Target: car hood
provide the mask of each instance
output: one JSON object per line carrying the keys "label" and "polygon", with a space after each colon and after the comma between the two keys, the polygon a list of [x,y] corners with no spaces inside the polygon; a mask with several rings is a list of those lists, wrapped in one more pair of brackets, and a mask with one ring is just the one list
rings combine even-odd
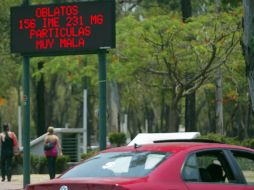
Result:
{"label": "car hood", "polygon": [[127,189],[123,186],[136,183],[140,183],[146,181],[146,178],[119,178],[114,177],[112,178],[78,178],[58,179],[50,180],[46,182],[42,183],[28,185],[25,190],[77,190],[122,190]]}

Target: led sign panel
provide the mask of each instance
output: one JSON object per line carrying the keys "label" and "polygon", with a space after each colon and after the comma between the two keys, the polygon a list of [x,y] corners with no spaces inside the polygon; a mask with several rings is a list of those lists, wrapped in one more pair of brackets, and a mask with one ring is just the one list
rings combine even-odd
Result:
{"label": "led sign panel", "polygon": [[16,53],[21,53],[25,55],[72,54],[86,52],[95,52],[102,49],[113,48],[115,47],[115,6],[114,1],[94,1],[92,2],[86,2],[62,4],[16,7],[11,7],[11,52]]}

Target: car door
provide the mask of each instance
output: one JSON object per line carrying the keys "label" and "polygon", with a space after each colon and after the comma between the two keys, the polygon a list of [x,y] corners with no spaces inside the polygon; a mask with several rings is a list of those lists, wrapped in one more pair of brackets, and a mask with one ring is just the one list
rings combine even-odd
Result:
{"label": "car door", "polygon": [[235,148],[234,150],[230,150],[230,152],[233,158],[232,160],[236,162],[236,170],[238,170],[238,174],[242,179],[242,183],[245,184],[246,190],[254,190],[254,153],[252,152],[245,151],[241,150],[236,150]]}
{"label": "car door", "polygon": [[195,152],[189,155],[184,164],[182,172],[182,177],[184,182],[186,186],[189,190],[216,190],[214,189],[223,190],[246,190],[246,184],[241,184],[241,183],[235,174],[235,170],[232,167],[230,162],[228,162],[228,156],[225,155],[225,151],[221,149],[211,150],[201,151]]}

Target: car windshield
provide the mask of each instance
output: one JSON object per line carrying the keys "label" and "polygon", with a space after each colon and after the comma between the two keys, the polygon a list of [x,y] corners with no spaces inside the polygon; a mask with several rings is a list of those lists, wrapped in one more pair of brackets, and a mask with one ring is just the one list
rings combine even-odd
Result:
{"label": "car windshield", "polygon": [[102,153],[86,161],[63,174],[60,178],[69,178],[90,177],[141,177],[145,176],[154,169],[172,153],[152,152],[111,152],[109,153]]}

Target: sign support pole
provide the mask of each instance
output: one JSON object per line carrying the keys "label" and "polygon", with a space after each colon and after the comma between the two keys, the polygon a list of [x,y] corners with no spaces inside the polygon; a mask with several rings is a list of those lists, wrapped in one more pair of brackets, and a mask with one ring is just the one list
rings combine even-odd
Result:
{"label": "sign support pole", "polygon": [[[30,66],[30,58],[27,56],[23,56],[23,109],[24,107],[23,116],[23,128],[22,132],[23,140],[22,138],[23,144],[23,168],[24,172],[23,179],[23,187],[25,190],[26,185],[30,184],[30,86],[29,84],[30,74],[29,70]],[[29,6],[30,2],[30,0],[23,0],[23,6]]]}
{"label": "sign support pole", "polygon": [[100,150],[105,150],[106,148],[106,132],[107,134],[106,127],[106,87],[106,53],[104,52],[98,54],[99,60],[99,134]]}
{"label": "sign support pole", "polygon": [[24,153],[23,162],[23,168],[24,172],[23,179],[23,187],[26,188],[24,187],[28,184],[30,184],[30,87],[29,82],[30,74],[29,69],[30,61],[28,56],[24,56],[23,59],[23,104],[24,108],[23,121],[23,155]]}

